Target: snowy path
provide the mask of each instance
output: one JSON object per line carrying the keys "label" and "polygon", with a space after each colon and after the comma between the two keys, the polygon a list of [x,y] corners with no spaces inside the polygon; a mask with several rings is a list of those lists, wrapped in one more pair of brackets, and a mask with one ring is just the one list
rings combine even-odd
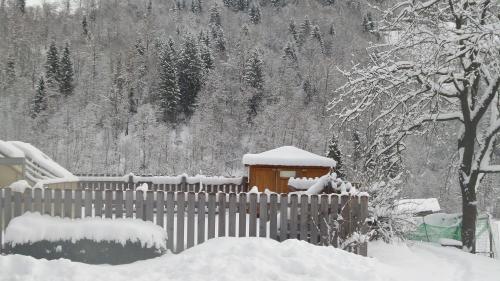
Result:
{"label": "snowy path", "polygon": [[211,240],[177,255],[169,254],[159,258],[120,266],[94,266],[62,260],[48,261],[22,256],[0,256],[0,281],[7,281],[70,281],[92,281],[106,279],[106,281],[124,280],[153,281],[161,280],[204,281],[220,281],[231,280],[248,281],[253,280],[302,281],[401,281],[493,281],[500,280],[500,261],[465,253],[455,249],[442,248],[428,244],[416,244],[409,247],[403,244],[390,245],[379,243],[372,243],[369,247],[371,258],[367,258],[329,247],[315,246],[302,241],[290,240],[280,243],[270,239],[250,238],[221,238]]}

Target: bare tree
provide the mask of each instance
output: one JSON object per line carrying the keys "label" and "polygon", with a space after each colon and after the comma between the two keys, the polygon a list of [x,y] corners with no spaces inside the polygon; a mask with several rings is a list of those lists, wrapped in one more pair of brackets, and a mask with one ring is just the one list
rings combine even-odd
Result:
{"label": "bare tree", "polygon": [[406,136],[425,133],[433,122],[447,122],[451,129],[459,126],[457,148],[459,156],[458,180],[461,188],[463,216],[462,240],[465,251],[475,252],[475,228],[477,212],[476,191],[485,174],[500,172],[500,165],[494,165],[490,158],[496,137],[500,129],[499,100],[500,72],[500,21],[498,17],[499,2],[487,0],[431,0],[427,1],[404,1],[385,11],[379,10],[382,14],[378,32],[386,35],[387,43],[372,46],[368,49],[370,56],[369,64],[363,66],[357,65],[349,72],[344,72],[348,82],[338,90],[338,97],[330,103],[330,109],[337,114],[339,125],[344,125],[366,114],[377,113],[367,126],[379,128],[369,148],[376,151],[372,157],[380,157],[400,143]]}

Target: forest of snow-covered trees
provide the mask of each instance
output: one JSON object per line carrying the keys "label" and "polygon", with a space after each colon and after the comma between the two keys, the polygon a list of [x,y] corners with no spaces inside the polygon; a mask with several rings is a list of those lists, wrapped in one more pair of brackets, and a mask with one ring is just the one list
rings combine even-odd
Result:
{"label": "forest of snow-covered trees", "polygon": [[[320,154],[327,150],[344,158],[342,171],[349,180],[365,183],[379,171],[394,177],[401,175],[406,195],[439,197],[444,207],[452,211],[459,210],[459,192],[456,176],[458,164],[456,137],[458,126],[437,124],[426,133],[411,137],[393,147],[380,162],[373,162],[369,146],[377,133],[378,127],[369,126],[366,117],[351,120],[348,126],[333,126],[338,108],[327,105],[338,96],[337,89],[347,82],[343,72],[370,59],[366,48],[388,39],[375,31],[379,15],[368,0],[309,0],[303,1],[281,0],[192,0],[126,0],[79,0],[30,6],[23,0],[0,0],[0,138],[27,141],[39,147],[62,165],[76,173],[142,173],[163,174],[198,173],[224,175],[242,174],[241,156],[247,152],[257,152],[284,145],[293,145]],[[499,177],[489,174],[483,179],[479,199],[480,209],[489,208],[498,193]],[[498,148],[492,157],[500,158]],[[384,6],[383,0],[372,2]]]}

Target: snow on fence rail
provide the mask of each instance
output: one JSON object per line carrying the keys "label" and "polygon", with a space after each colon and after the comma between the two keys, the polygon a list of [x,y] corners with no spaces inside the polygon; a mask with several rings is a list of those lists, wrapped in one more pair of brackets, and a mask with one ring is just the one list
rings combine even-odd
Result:
{"label": "snow on fence rail", "polygon": [[[3,232],[10,221],[28,211],[69,218],[93,217],[116,218],[133,218],[151,221],[165,229],[168,238],[167,248],[177,253],[212,238],[225,236],[240,237],[265,237],[281,241],[288,239],[297,239],[320,245],[339,245],[354,233],[363,235],[367,230],[365,222],[367,214],[368,195],[339,195],[335,194],[313,195],[250,193],[211,193],[148,191],[121,190],[41,189],[26,189],[24,193],[14,192],[6,188],[0,190],[0,241],[3,241]],[[347,247],[350,251],[363,255],[367,254],[366,242],[362,241]]]}
{"label": "snow on fence rail", "polygon": [[81,189],[104,190],[108,189],[115,190],[125,190],[130,189],[135,190],[147,183],[148,190],[158,191],[199,192],[227,192],[248,192],[248,182],[246,177],[232,177],[210,176],[199,175],[189,176],[185,174],[176,176],[139,176],[132,174],[121,176],[117,175],[95,174],[78,174],[76,180],[59,179],[55,181],[48,180],[39,182],[39,187],[44,187],[61,189],[72,188]]}

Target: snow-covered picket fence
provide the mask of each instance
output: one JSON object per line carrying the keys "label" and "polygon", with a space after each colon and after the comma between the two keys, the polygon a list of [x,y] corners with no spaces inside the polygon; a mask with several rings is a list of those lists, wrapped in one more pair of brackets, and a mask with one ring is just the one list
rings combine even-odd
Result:
{"label": "snow-covered picket fence", "polygon": [[[97,217],[112,218],[134,218],[152,222],[164,229],[168,237],[167,248],[177,253],[214,237],[265,237],[281,241],[292,238],[308,241],[313,244],[337,246],[331,240],[330,223],[334,221],[338,222],[339,228],[335,235],[346,240],[351,234],[366,232],[365,223],[367,212],[368,195],[362,193],[358,195],[348,194],[326,194],[322,195],[261,193],[232,193],[178,192],[119,190],[96,190],[26,189],[24,194],[7,189],[0,189],[0,226],[3,231],[10,221],[28,211],[68,218]],[[366,242],[349,250],[366,256]]]}

